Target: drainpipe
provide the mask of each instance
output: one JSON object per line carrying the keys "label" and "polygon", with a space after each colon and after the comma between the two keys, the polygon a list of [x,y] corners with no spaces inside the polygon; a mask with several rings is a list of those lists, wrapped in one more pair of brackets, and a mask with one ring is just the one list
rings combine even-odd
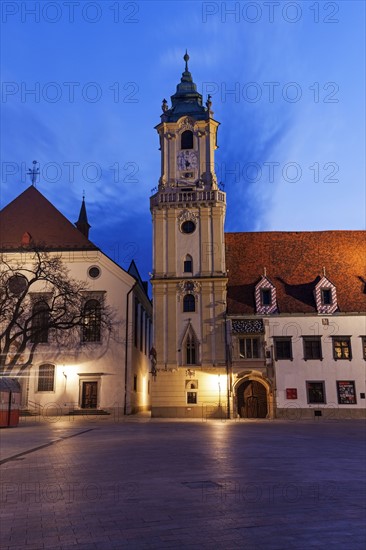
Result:
{"label": "drainpipe", "polygon": [[138,283],[137,284],[137,280],[127,294],[126,313],[126,323],[125,346],[125,377],[124,400],[124,415],[128,414],[127,413],[127,384],[128,362],[128,336],[129,308],[129,299],[130,295],[133,291]]}
{"label": "drainpipe", "polygon": [[[230,399],[231,379],[230,375],[231,369],[231,352],[229,352],[229,348],[228,329],[229,320],[227,319],[227,315],[225,312],[225,346],[226,364],[227,386],[227,418],[230,419]],[[229,365],[230,362],[230,367]]]}

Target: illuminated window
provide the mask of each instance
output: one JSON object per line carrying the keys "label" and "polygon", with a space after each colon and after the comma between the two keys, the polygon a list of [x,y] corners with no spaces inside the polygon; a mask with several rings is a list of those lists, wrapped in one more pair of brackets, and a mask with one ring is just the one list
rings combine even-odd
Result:
{"label": "illuminated window", "polygon": [[315,382],[306,382],[307,389],[308,403],[311,404],[325,403],[325,393],[324,382],[322,381],[317,381]]}
{"label": "illuminated window", "polygon": [[54,365],[50,364],[44,364],[39,366],[38,381],[38,391],[40,392],[44,391],[45,392],[49,392],[54,391],[54,377],[55,369]]}
{"label": "illuminated window", "polygon": [[193,336],[189,335],[187,338],[186,343],[186,364],[188,365],[192,365],[196,364],[196,344],[195,340]]}
{"label": "illuminated window", "polygon": [[303,336],[304,360],[308,360],[315,359],[322,360],[321,337],[319,336]]}
{"label": "illuminated window", "polygon": [[83,316],[83,327],[82,338],[83,342],[96,342],[100,341],[101,337],[101,309],[99,301],[92,299],[87,301],[84,307]]}
{"label": "illuminated window", "polygon": [[186,312],[195,312],[195,298],[193,294],[186,294],[183,299],[183,311]]}
{"label": "illuminated window", "polygon": [[42,300],[35,303],[33,307],[32,314],[32,326],[31,343],[47,343],[48,341],[49,308],[47,303]]}
{"label": "illuminated window", "polygon": [[193,132],[189,130],[187,130],[183,132],[181,136],[181,149],[193,149]]}
{"label": "illuminated window", "polygon": [[239,341],[239,350],[241,359],[255,359],[260,357],[260,353],[259,338],[257,337],[249,337],[245,338],[241,338]]}
{"label": "illuminated window", "polygon": [[343,337],[337,336],[339,337],[333,337],[333,356],[335,360],[345,359],[350,361],[352,358],[351,345],[351,341],[350,337]]}
{"label": "illuminated window", "polygon": [[187,255],[184,261],[184,273],[192,273],[193,271],[192,267],[193,263],[192,257],[189,255]]}
{"label": "illuminated window", "polygon": [[274,337],[275,360],[292,360],[292,344],[291,337]]}

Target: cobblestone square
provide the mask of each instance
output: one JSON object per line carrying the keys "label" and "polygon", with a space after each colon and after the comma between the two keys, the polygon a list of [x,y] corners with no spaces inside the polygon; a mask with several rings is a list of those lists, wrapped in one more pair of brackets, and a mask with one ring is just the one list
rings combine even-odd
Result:
{"label": "cobblestone square", "polygon": [[1,548],[5,550],[74,549],[97,550],[126,548],[131,549],[189,548],[220,549],[243,548],[253,550],[267,549],[348,548],[364,550],[366,543],[366,500],[365,496],[366,450],[365,422],[361,420],[327,422],[322,419],[304,422],[267,421],[203,421],[152,420],[147,417],[132,417],[116,422],[112,417],[54,419],[38,420],[23,418],[18,428],[1,430]]}

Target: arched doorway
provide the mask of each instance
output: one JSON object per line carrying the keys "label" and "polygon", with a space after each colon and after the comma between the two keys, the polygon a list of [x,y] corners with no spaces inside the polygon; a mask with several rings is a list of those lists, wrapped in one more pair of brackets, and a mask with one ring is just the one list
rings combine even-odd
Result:
{"label": "arched doorway", "polygon": [[266,418],[268,414],[268,407],[266,387],[260,382],[256,380],[245,380],[237,387],[237,411],[240,417],[245,418]]}

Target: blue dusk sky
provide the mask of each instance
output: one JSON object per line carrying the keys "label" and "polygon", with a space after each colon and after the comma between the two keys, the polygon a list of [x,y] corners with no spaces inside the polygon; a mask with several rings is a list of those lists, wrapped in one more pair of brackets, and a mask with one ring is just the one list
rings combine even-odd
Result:
{"label": "blue dusk sky", "polygon": [[212,96],[214,116],[220,123],[215,170],[227,193],[226,231],[365,229],[365,29],[365,3],[360,1],[298,2],[101,1],[2,1],[1,207],[7,204],[30,185],[29,179],[25,174],[35,158],[41,165],[37,187],[72,223],[77,219],[84,189],[92,241],[125,269],[134,257],[144,279],[151,270],[151,219],[148,200],[160,174],[160,155],[155,127],[160,121],[162,98],[169,102],[184,69],[183,57],[186,47],[190,56],[189,68],[200,93]]}

